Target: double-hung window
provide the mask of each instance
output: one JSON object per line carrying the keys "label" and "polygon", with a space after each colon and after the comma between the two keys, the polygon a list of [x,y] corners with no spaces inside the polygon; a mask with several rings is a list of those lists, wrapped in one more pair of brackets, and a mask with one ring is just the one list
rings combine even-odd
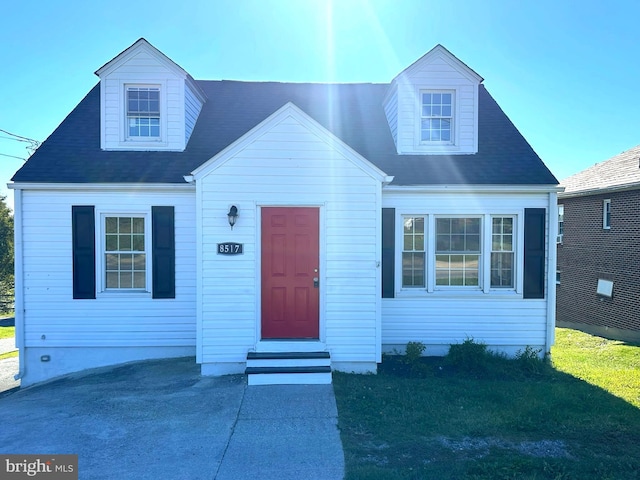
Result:
{"label": "double-hung window", "polygon": [[476,287],[480,286],[481,244],[481,218],[476,217],[464,218],[455,217],[451,218],[436,217],[435,222],[435,236],[436,240],[435,253],[435,286],[471,286]]}
{"label": "double-hung window", "polygon": [[454,97],[453,92],[441,91],[423,91],[420,93],[421,99],[421,118],[420,139],[422,143],[433,142],[437,142],[445,144],[449,144],[453,143],[453,107]]}
{"label": "double-hung window", "polygon": [[127,138],[132,139],[156,140],[160,138],[160,89],[157,87],[136,87],[130,86],[126,88],[126,102]]}
{"label": "double-hung window", "polygon": [[514,217],[492,217],[492,236],[491,259],[491,288],[514,288],[514,259],[515,255],[514,248]]}
{"label": "double-hung window", "polygon": [[404,288],[408,288],[425,287],[425,217],[403,217],[403,240],[402,263],[402,284]]}
{"label": "double-hung window", "polygon": [[104,216],[104,246],[104,285],[106,290],[147,290],[147,257],[145,237],[145,218],[141,216]]}

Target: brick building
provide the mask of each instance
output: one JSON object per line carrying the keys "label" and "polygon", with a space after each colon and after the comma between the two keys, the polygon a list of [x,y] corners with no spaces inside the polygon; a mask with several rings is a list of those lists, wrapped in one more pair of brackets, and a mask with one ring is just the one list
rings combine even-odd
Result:
{"label": "brick building", "polygon": [[558,326],[574,328],[605,337],[640,343],[640,145],[565,179],[560,183],[566,190],[558,195],[560,219],[558,240],[557,277],[557,300],[556,313]]}

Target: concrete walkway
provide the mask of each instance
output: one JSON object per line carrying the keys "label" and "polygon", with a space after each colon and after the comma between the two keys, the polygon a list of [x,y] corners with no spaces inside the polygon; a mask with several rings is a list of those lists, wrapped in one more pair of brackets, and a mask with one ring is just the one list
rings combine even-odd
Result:
{"label": "concrete walkway", "polygon": [[74,453],[79,455],[79,477],[95,479],[215,479],[219,480],[259,478],[268,479],[339,480],[344,476],[344,456],[337,426],[337,410],[332,385],[286,386],[246,386],[245,376],[201,377],[193,357],[129,364],[82,375],[70,376],[50,383],[0,395],[0,410],[7,414],[0,431],[0,453],[22,453],[47,454]]}

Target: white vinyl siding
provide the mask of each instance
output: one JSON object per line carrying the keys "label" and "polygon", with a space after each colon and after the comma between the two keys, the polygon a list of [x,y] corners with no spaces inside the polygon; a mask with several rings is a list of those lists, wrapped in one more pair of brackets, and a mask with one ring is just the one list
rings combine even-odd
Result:
{"label": "white vinyl siding", "polygon": [[[163,150],[182,151],[185,147],[186,118],[185,111],[185,76],[179,74],[168,64],[144,49],[139,49],[133,54],[129,55],[115,68],[102,74],[100,83],[101,95],[101,147],[106,150]],[[127,116],[126,90],[128,86],[133,87],[152,87],[160,89],[159,136],[155,138],[133,137],[129,135],[129,124]]]}
{"label": "white vinyl siding", "polygon": [[[26,347],[160,347],[195,347],[196,321],[195,289],[196,285],[194,193],[174,191],[137,192],[133,196],[130,190],[112,191],[39,191],[27,190],[23,192],[24,284],[25,322]],[[95,300],[73,300],[72,249],[71,206],[76,205],[96,205],[96,260],[100,265],[101,239],[100,212],[151,212],[151,205],[175,205],[176,273],[176,299],[153,300],[149,293],[140,295],[130,292],[99,294]],[[98,267],[95,274],[102,278],[103,271]],[[113,354],[113,363],[117,363],[117,356]]]}
{"label": "white vinyl siding", "polygon": [[384,105],[385,114],[386,116],[390,131],[394,141],[397,148],[398,140],[398,100],[397,89],[393,86],[392,86]]}
{"label": "white vinyl siding", "polygon": [[[245,362],[247,350],[254,348],[260,339],[261,302],[260,297],[260,207],[265,206],[301,206],[318,207],[320,216],[320,339],[331,352],[332,362],[379,362],[379,270],[376,266],[380,257],[381,183],[333,149],[331,144],[310,131],[293,117],[286,117],[209,173],[198,179],[202,246],[201,253],[201,326],[198,348],[202,363],[220,363]],[[216,244],[228,241],[244,244],[244,254],[239,256],[216,255]],[[239,217],[232,231],[227,216],[231,204],[238,206]]]}
{"label": "white vinyl siding", "polygon": [[187,145],[198,117],[202,108],[203,104],[195,94],[192,86],[188,82],[185,87],[185,96],[184,100],[185,104],[185,146]]}
{"label": "white vinyl siding", "polygon": [[[408,341],[420,341],[427,345],[426,355],[443,355],[447,353],[449,345],[471,337],[492,347],[512,354],[528,345],[543,349],[546,345],[548,310],[552,292],[544,299],[522,299],[523,275],[522,265],[524,261],[523,240],[524,212],[526,208],[549,208],[549,195],[545,193],[493,193],[435,192],[431,193],[387,192],[383,191],[383,207],[396,209],[396,255],[395,298],[382,298],[382,339],[383,351],[402,350]],[[401,266],[402,242],[402,218],[414,216],[417,210],[428,215],[428,230],[435,227],[435,218],[482,217],[482,243],[486,258],[491,254],[492,234],[492,218],[514,218],[514,288],[491,288],[490,259],[484,258],[481,273],[482,288],[456,287],[437,288],[434,268],[427,268],[427,289],[414,289],[402,288]],[[436,257],[435,238],[427,247],[427,260]],[[555,264],[552,279],[555,285]]]}
{"label": "white vinyl siding", "polygon": [[[478,81],[472,78],[458,66],[443,56],[436,55],[430,58],[419,61],[400,75],[392,84],[390,88],[397,89],[397,149],[399,154],[471,154],[477,152],[478,144],[477,130],[478,126]],[[422,92],[427,93],[431,91],[442,91],[451,92],[453,96],[453,110],[452,135],[448,145],[443,142],[424,142],[421,138],[421,122]]]}

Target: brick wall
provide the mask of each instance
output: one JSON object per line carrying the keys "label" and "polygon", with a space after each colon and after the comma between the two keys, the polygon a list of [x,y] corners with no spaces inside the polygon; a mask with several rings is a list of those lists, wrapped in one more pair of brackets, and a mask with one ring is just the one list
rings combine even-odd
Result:
{"label": "brick wall", "polygon": [[[640,340],[640,190],[561,199],[557,202],[564,206],[564,232],[562,244],[558,244],[558,269],[561,273],[561,283],[557,287],[557,301],[556,310],[558,326],[565,326],[577,328],[608,337],[634,341]],[[596,294],[598,278],[613,280],[613,298],[608,298]],[[609,230],[603,229],[603,199],[611,199],[611,226]]]}

